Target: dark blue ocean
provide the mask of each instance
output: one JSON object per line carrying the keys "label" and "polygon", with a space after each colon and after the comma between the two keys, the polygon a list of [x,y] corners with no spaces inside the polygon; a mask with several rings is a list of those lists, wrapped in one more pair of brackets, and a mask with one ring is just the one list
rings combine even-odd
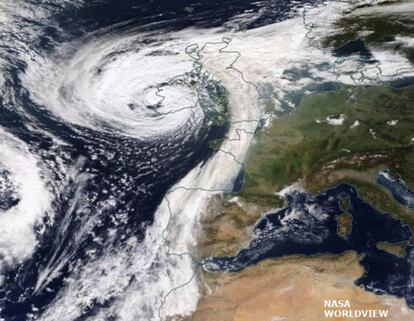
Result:
{"label": "dark blue ocean", "polygon": [[[81,271],[88,264],[129,249],[131,240],[138,244],[153,221],[154,212],[169,188],[193,168],[208,159],[213,153],[208,142],[226,135],[227,123],[211,124],[205,116],[194,128],[192,123],[185,123],[185,130],[151,139],[130,136],[112,128],[123,128],[115,122],[99,120],[82,116],[77,123],[71,123],[55,113],[54,104],[69,103],[82,112],[82,101],[73,98],[75,92],[80,90],[89,107],[104,106],[111,101],[94,101],[88,98],[88,90],[77,77],[72,78],[62,72],[59,66],[67,63],[67,56],[76,57],[77,49],[104,37],[115,43],[117,38],[136,33],[150,33],[147,38],[129,42],[113,52],[108,52],[92,66],[78,64],[66,74],[83,67],[90,75],[93,85],[112,71],[106,67],[148,47],[162,45],[156,35],[190,27],[205,28],[216,27],[242,29],[255,28],[288,18],[306,1],[164,1],[133,1],[127,0],[81,1],[25,0],[20,2],[6,1],[0,4],[0,60],[1,77],[0,100],[0,125],[2,130],[13,138],[4,139],[5,146],[13,152],[0,151],[4,155],[0,160],[0,216],[16,211],[15,226],[28,223],[29,219],[20,212],[27,195],[35,195],[29,208],[38,208],[37,203],[48,195],[49,206],[46,214],[35,212],[41,218],[33,226],[36,243],[32,254],[23,247],[26,256],[15,254],[14,247],[25,243],[31,233],[19,235],[21,242],[0,244],[1,275],[0,294],[0,319],[7,321],[53,319],[53,315],[65,315],[67,320],[117,320],[123,318],[112,309],[131,285],[140,281],[133,275],[123,278],[121,290],[116,290],[118,279],[112,279],[114,291],[104,297],[90,295],[108,280],[104,277],[115,267],[102,269],[96,283],[85,286],[87,279],[78,279]],[[44,182],[44,191],[31,184],[31,176],[20,182],[26,192],[20,193],[21,185],[13,183],[13,175],[27,165],[16,156],[35,162],[40,169],[37,179]],[[48,86],[42,89],[40,94],[50,99],[50,106],[42,105],[26,84],[32,82],[40,86],[50,80],[50,74],[57,79],[71,79],[57,91]],[[245,12],[250,17],[241,25],[231,24],[232,18]],[[157,307],[144,307],[142,317],[153,314]],[[340,250],[349,248],[348,241],[336,240]],[[33,76],[29,68],[33,64],[41,66]],[[58,112],[66,116],[70,109],[66,105]],[[128,104],[131,114],[138,107],[133,104]],[[93,47],[85,59],[93,60]],[[142,70],[129,70],[139,78]],[[53,63],[40,63],[48,56]],[[32,76],[43,80],[32,81]],[[97,108],[97,113],[107,114]],[[183,85],[177,80],[176,86]],[[140,128],[132,128],[139,133]]]}
{"label": "dark blue ocean", "polygon": [[[390,213],[385,213],[376,209],[375,205],[365,202],[358,194],[354,186],[343,183],[317,195],[311,195],[298,191],[292,193],[287,196],[288,202],[287,207],[279,211],[267,215],[256,225],[254,235],[249,246],[241,251],[234,257],[222,257],[210,258],[205,261],[206,268],[211,271],[226,271],[237,272],[248,266],[265,259],[274,258],[291,255],[310,255],[339,254],[348,251],[354,251],[364,255],[360,263],[364,268],[365,274],[354,283],[378,294],[391,294],[405,299],[409,307],[414,308],[413,266],[414,247],[410,244],[406,246],[404,258],[376,248],[377,243],[382,242],[396,243],[401,242],[409,242],[413,234],[409,227]],[[400,179],[386,176],[381,173],[378,177],[379,183],[390,189],[396,200],[407,206],[412,205],[402,201],[405,195],[413,193],[402,184]],[[338,234],[338,224],[337,217],[344,214],[350,215],[352,221],[349,233],[345,235]],[[349,208],[343,209],[340,205],[340,201],[345,198],[349,201]]]}

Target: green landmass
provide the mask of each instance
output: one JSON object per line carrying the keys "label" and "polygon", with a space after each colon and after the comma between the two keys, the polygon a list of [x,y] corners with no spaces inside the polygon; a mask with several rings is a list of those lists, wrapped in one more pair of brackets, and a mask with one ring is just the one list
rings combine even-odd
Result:
{"label": "green landmass", "polygon": [[275,120],[270,127],[257,134],[256,143],[253,147],[246,164],[245,184],[241,192],[242,197],[274,198],[275,193],[295,182],[301,182],[305,189],[314,194],[343,182],[348,182],[356,187],[361,197],[383,211],[397,215],[414,228],[414,213],[394,200],[390,194],[376,182],[378,171],[388,169],[394,174],[400,174],[410,187],[414,185],[414,110],[411,105],[414,100],[414,86],[396,89],[384,86],[366,87],[344,86],[341,90],[319,93],[303,98],[298,107],[289,114]]}
{"label": "green landmass", "polygon": [[347,212],[349,210],[350,206],[350,200],[349,195],[346,196],[341,198],[339,202],[340,209],[344,212]]}
{"label": "green landmass", "polygon": [[342,237],[345,237],[351,234],[352,230],[352,223],[353,219],[351,214],[347,213],[342,213],[344,214],[337,215],[335,218],[337,222],[337,234]]}
{"label": "green landmass", "polygon": [[391,254],[401,257],[405,257],[406,253],[406,250],[407,242],[399,242],[395,243],[387,242],[380,242],[376,244],[376,247],[381,250],[385,251]]}
{"label": "green landmass", "polygon": [[198,102],[202,108],[206,116],[208,123],[218,126],[221,126],[225,124],[229,121],[229,111],[228,92],[222,85],[219,81],[213,80],[203,75],[200,81],[204,84],[202,88],[197,89],[198,95]]}
{"label": "green landmass", "polygon": [[399,10],[394,10],[397,4],[385,4],[381,6],[381,10],[369,11],[360,11],[360,13],[353,11],[340,18],[334,25],[333,32],[322,41],[323,47],[334,47],[337,53],[341,55],[344,54],[358,53],[362,55],[367,55],[370,48],[374,47],[398,52],[406,57],[412,62],[414,62],[414,48],[411,42],[403,41],[414,37],[414,18],[411,12],[406,12]]}

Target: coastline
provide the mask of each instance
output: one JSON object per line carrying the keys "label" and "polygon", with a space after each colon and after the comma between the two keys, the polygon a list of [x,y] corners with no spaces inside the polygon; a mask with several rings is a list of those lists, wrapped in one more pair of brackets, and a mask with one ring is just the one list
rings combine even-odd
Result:
{"label": "coastline", "polygon": [[[211,218],[207,209],[214,210],[215,206],[209,208],[214,197],[220,194],[232,192],[232,186],[249,152],[250,147],[256,143],[255,134],[259,122],[270,118],[264,118],[261,109],[267,105],[262,103],[265,98],[257,84],[265,85],[280,90],[280,97],[276,98],[272,93],[266,98],[273,97],[276,110],[283,95],[293,88],[292,81],[279,78],[288,65],[297,66],[304,62],[310,63],[317,50],[320,56],[315,60],[331,62],[333,66],[337,67],[335,58],[325,55],[325,51],[313,46],[314,37],[324,31],[320,28],[314,30],[304,18],[297,17],[275,24],[281,28],[276,30],[275,26],[261,28],[236,36],[231,35],[223,37],[221,41],[213,42],[208,41],[201,47],[196,46],[195,56],[212,75],[223,83],[229,93],[229,102],[231,117],[231,124],[228,135],[214,156],[202,166],[195,168],[179,183],[171,189],[158,211],[167,217],[165,236],[168,244],[169,254],[180,259],[185,267],[180,271],[186,271],[187,281],[183,282],[183,277],[167,294],[160,310],[160,316],[177,316],[187,317],[194,311],[198,311],[197,301],[202,300],[211,290],[199,289],[205,285],[205,273],[196,268],[201,266],[200,258],[210,255],[218,249],[220,253],[234,253],[242,244],[246,244],[251,230],[251,225],[241,232],[235,231],[231,225],[226,227],[230,232],[231,244],[213,245],[209,249],[203,248],[203,239],[196,235],[203,229],[201,225]],[[327,79],[333,78],[342,83],[354,83],[352,76],[337,76],[354,67],[351,62],[349,65],[345,64],[333,72],[329,71]],[[262,50],[266,36],[274,41],[272,46],[278,47],[278,40],[282,41],[279,45],[283,52],[275,59],[270,50]],[[327,14],[332,11],[336,13],[344,7],[322,9],[326,25],[334,19]],[[253,48],[243,48],[243,41],[254,42]],[[292,51],[299,56],[298,61],[292,62],[290,58]],[[257,214],[248,219],[250,223],[261,216]],[[295,86],[304,86],[309,79],[303,82],[299,81]],[[265,68],[275,62],[273,70]],[[273,79],[273,83],[266,83],[265,79]],[[252,113],[252,106],[255,106],[257,114]],[[365,291],[367,296],[375,294]],[[259,33],[264,34],[263,39],[260,38]],[[282,37],[278,38],[279,33],[284,33]],[[168,231],[175,231],[172,236]],[[228,240],[222,239],[225,244]],[[175,262],[176,267],[181,265]]]}
{"label": "coastline", "polygon": [[201,321],[210,320],[214,314],[214,320],[221,321],[277,320],[289,320],[312,321],[324,319],[324,299],[349,300],[352,309],[384,309],[389,311],[389,318],[340,318],[336,320],[395,320],[408,321],[414,319],[414,312],[406,306],[403,300],[387,295],[379,295],[366,291],[354,284],[354,280],[363,274],[363,267],[357,263],[361,257],[356,252],[351,251],[337,255],[323,255],[315,257],[292,256],[275,259],[268,259],[237,273],[217,273],[201,272],[201,276],[205,282],[204,295],[200,300],[196,312],[190,317],[181,319],[187,321]]}

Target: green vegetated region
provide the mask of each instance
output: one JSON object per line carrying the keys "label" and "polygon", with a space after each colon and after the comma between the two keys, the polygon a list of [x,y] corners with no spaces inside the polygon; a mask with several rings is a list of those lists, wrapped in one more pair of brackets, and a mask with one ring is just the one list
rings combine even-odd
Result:
{"label": "green vegetated region", "polygon": [[246,165],[245,183],[240,195],[247,198],[253,196],[258,200],[275,198],[274,193],[299,180],[307,190],[313,193],[332,187],[341,182],[347,182],[353,184],[364,199],[382,210],[398,216],[414,228],[414,213],[394,200],[386,189],[377,184],[377,175],[380,170],[388,169],[394,175],[399,174],[409,186],[414,187],[414,86],[396,89],[385,86],[364,87],[360,86],[344,86],[340,90],[317,93],[303,98],[297,108],[289,114],[274,120],[271,126],[258,133]]}
{"label": "green vegetated region", "polygon": [[221,83],[215,80],[209,79],[205,76],[203,76],[202,81],[204,85],[203,90],[198,90],[198,101],[203,109],[204,113],[206,114],[206,118],[211,124],[219,126],[224,125],[229,119],[228,96],[227,90],[223,86]]}
{"label": "green vegetated region", "polygon": [[353,54],[359,54],[362,58],[372,59],[370,49],[375,48],[399,53],[407,58],[414,63],[414,42],[412,41],[414,34],[414,17],[412,9],[408,8],[409,1],[402,1],[397,3],[385,4],[371,8],[366,8],[358,9],[347,14],[340,18],[334,25],[334,31],[322,41],[323,47],[334,47],[334,53],[338,56],[345,56]]}

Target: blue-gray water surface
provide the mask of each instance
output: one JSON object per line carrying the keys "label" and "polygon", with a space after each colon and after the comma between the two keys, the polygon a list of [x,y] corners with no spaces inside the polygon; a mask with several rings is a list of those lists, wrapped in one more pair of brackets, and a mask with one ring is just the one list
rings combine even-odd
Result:
{"label": "blue-gray water surface", "polygon": [[[380,212],[372,205],[361,199],[353,186],[346,184],[341,184],[336,187],[314,196],[297,191],[288,195],[288,206],[280,211],[267,215],[256,225],[254,236],[249,246],[241,251],[234,257],[215,257],[205,260],[205,268],[210,271],[224,271],[237,272],[248,266],[265,259],[291,255],[337,254],[352,250],[365,255],[360,262],[365,270],[364,274],[356,283],[377,294],[385,293],[404,298],[410,307],[414,309],[414,273],[414,246],[410,245],[406,247],[406,253],[404,257],[399,257],[379,249],[375,246],[379,242],[399,242],[408,241],[412,236],[412,232],[406,224],[389,214]],[[349,235],[339,235],[337,217],[344,213],[340,206],[341,198],[348,198],[350,206],[346,213],[352,215],[352,225]],[[388,181],[388,185],[399,199],[409,192],[394,181]],[[380,176],[380,180],[386,180]]]}
{"label": "blue-gray water surface", "polygon": [[[115,43],[122,35],[146,32],[150,34],[144,41],[129,42],[116,52],[109,52],[94,66],[77,65],[91,73],[92,80],[98,82],[104,73],[108,73],[106,66],[144,48],[160,45],[157,35],[192,26],[200,28],[223,27],[235,16],[244,13],[260,13],[239,28],[254,28],[288,18],[295,9],[310,1],[277,0],[269,1],[226,0],[220,1],[171,1],[161,0],[147,1],[115,0],[93,1],[52,1],[25,0],[20,2],[6,1],[0,5],[0,15],[5,15],[5,24],[0,16],[0,61],[1,73],[0,104],[0,127],[19,141],[22,146],[10,147],[24,157],[32,153],[42,169],[38,179],[46,181],[45,193],[52,195],[48,215],[44,215],[35,235],[37,244],[30,258],[1,265],[0,302],[0,319],[6,321],[50,319],[57,309],[69,308],[61,314],[68,320],[96,320],[105,312],[107,321],[121,318],[113,309],[128,289],[139,282],[131,275],[119,291],[115,290],[99,300],[88,295],[107,281],[105,277],[110,270],[103,266],[99,282],[84,289],[87,280],[79,280],[76,273],[92,262],[98,262],[105,255],[115,255],[131,246],[131,240],[143,238],[148,227],[152,224],[154,212],[168,189],[194,167],[209,158],[213,152],[209,147],[209,140],[223,137],[227,129],[227,123],[212,125],[206,118],[198,129],[147,140],[111,132],[111,123],[104,124],[93,120],[93,126],[87,127],[62,120],[35,99],[36,95],[25,85],[32,80],[27,73],[29,66],[49,56],[56,67],[66,63],[67,55],[76,56],[77,47],[69,44],[76,43],[86,46],[95,39],[110,39]],[[0,214],[18,208],[22,201],[18,186],[13,183],[12,174],[0,161]],[[70,79],[74,82],[56,93],[51,90],[44,96],[58,95],[57,104],[64,98],[82,109],[81,101],[72,100],[72,93],[77,85],[77,79]],[[42,65],[37,72],[37,76],[43,72],[59,79],[64,76],[50,64]],[[156,312],[159,307],[146,307],[141,314]],[[69,311],[79,307],[78,315],[72,317]],[[121,108],[136,109],[134,103]],[[75,291],[79,297],[71,297],[70,291]],[[138,77],[141,70],[130,70]],[[93,58],[93,49],[86,58]],[[16,166],[26,166],[16,160]],[[52,302],[63,302],[55,306]],[[128,260],[124,265],[131,267]]]}

